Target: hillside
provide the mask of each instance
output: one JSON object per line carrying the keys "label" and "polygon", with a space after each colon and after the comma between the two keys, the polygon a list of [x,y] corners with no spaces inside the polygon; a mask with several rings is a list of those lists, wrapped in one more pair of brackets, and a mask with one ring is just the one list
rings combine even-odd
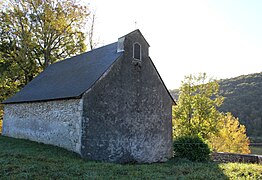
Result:
{"label": "hillside", "polygon": [[[219,80],[220,88],[220,95],[225,97],[223,105],[220,108],[221,111],[226,112],[232,112],[233,115],[239,118],[240,122],[246,126],[248,136],[255,137],[262,137],[262,72],[260,73],[250,74],[228,79]],[[176,100],[178,99],[178,90],[172,90],[171,93]]]}
{"label": "hillside", "polygon": [[226,111],[232,112],[233,115],[239,118],[240,122],[246,126],[248,135],[251,136],[262,136],[262,72],[254,74],[247,75],[243,75],[235,78],[220,80],[220,94],[225,97],[224,102],[220,109],[221,111],[228,112]]}

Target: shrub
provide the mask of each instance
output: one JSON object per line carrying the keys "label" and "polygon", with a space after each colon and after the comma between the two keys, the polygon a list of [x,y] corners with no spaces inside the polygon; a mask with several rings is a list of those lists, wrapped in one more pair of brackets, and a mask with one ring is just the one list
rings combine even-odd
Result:
{"label": "shrub", "polygon": [[0,118],[0,135],[2,132],[2,120]]}
{"label": "shrub", "polygon": [[210,149],[201,136],[182,136],[177,138],[176,138],[173,144],[174,150],[174,154],[176,157],[185,158],[186,158],[192,161],[197,161],[199,162],[206,161],[210,160]]}
{"label": "shrub", "polygon": [[[2,134],[2,130],[3,118],[4,111],[3,110],[3,104],[0,104],[0,136]],[[0,101],[1,103],[1,99],[0,97]]]}

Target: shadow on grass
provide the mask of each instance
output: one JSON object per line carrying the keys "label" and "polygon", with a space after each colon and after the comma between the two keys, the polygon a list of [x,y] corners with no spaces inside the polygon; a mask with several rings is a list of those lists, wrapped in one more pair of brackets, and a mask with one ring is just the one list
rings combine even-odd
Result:
{"label": "shadow on grass", "polygon": [[[83,160],[78,154],[64,150],[64,149],[56,147],[50,145],[46,145],[25,140],[16,139],[0,136],[0,175],[1,179],[95,179],[107,179],[111,178],[116,179],[193,179],[228,179],[227,175],[231,173],[230,170],[226,176],[223,171],[228,167],[224,166],[220,169],[220,164],[209,162],[211,163],[197,163],[189,161],[185,159],[172,159],[165,163],[139,164],[118,164],[89,161]],[[251,168],[248,165],[246,169]],[[258,170],[255,168],[254,172]]]}
{"label": "shadow on grass", "polygon": [[222,169],[220,167],[218,163],[212,162],[192,162],[189,160],[185,158],[184,159],[178,158],[172,158],[166,163],[172,165],[172,171],[176,176],[177,178],[196,179],[229,179],[224,173]]}

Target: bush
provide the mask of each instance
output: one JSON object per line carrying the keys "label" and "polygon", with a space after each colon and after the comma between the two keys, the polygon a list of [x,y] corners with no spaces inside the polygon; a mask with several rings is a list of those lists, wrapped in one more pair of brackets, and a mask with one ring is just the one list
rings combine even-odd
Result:
{"label": "bush", "polygon": [[0,118],[0,135],[2,132],[2,120]]}
{"label": "bush", "polygon": [[174,155],[177,157],[182,158],[186,158],[192,161],[197,161],[199,162],[206,161],[210,160],[210,149],[206,143],[204,141],[202,137],[198,136],[184,136],[176,138],[173,144],[174,150]]}

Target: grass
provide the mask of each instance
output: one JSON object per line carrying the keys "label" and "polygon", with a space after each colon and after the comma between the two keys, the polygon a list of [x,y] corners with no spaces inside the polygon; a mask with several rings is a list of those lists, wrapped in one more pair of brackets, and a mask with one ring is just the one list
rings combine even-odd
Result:
{"label": "grass", "polygon": [[16,139],[0,136],[0,179],[262,179],[262,166],[255,164],[244,164],[236,163],[220,164],[212,162],[208,163],[194,163],[184,159],[173,159],[165,163],[141,164],[127,164],[123,165],[119,164],[107,163],[83,160],[76,154],[57,147],[37,143],[25,140]]}
{"label": "grass", "polygon": [[262,146],[250,146],[251,152],[253,154],[262,155]]}

